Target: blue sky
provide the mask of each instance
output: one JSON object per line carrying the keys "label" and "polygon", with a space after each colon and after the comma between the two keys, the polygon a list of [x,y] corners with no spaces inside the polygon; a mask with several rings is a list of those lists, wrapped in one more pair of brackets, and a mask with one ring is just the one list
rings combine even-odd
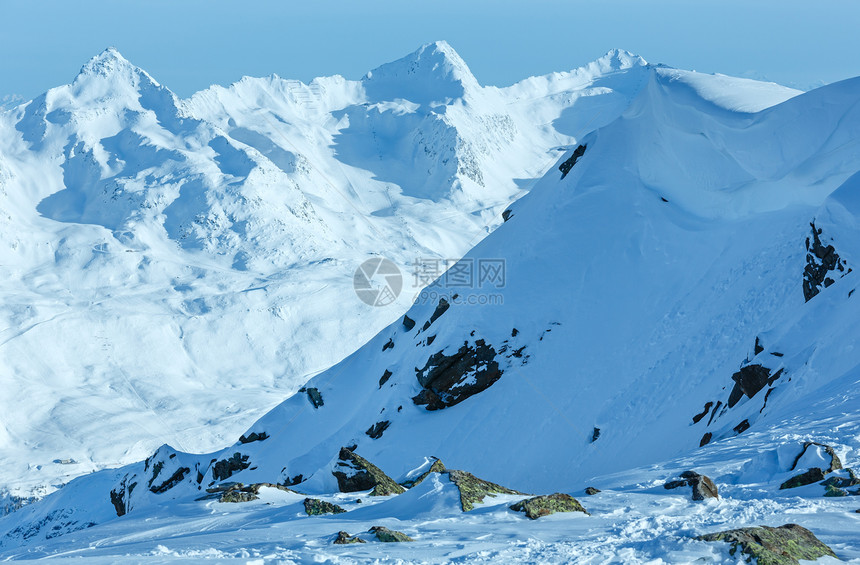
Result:
{"label": "blue sky", "polygon": [[336,1],[247,0],[243,2],[219,0],[39,0],[0,0],[0,98],[15,93],[29,99],[53,86],[70,82],[85,61],[111,45],[183,97],[212,83],[227,84],[245,75],[260,76],[272,74],[304,80],[335,73],[356,79],[372,68],[411,52],[424,43],[444,38],[462,55],[482,84],[506,85],[531,75],[575,68],[618,46],[637,53],[647,60],[690,69],[767,79],[802,88],[860,75],[859,2],[855,0],[813,2],[761,0],[625,0],[433,1],[392,0]]}

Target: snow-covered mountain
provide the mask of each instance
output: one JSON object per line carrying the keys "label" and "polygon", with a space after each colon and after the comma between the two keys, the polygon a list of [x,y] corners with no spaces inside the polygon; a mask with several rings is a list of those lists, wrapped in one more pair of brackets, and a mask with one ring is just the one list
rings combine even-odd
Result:
{"label": "snow-covered mountain", "polygon": [[[110,48],[87,63],[73,82],[0,114],[0,377],[4,384],[0,399],[0,489],[22,496],[47,492],[76,475],[141,459],[164,442],[199,453],[224,446],[314,374],[338,362],[406,311],[416,294],[434,275],[412,276],[422,260],[457,259],[502,222],[502,213],[587,133],[617,117],[646,83],[650,68],[640,58],[618,50],[578,70],[529,79],[507,88],[481,87],[452,48],[441,41],[372,71],[358,82],[329,76],[305,84],[276,77],[244,79],[228,87],[214,86],[183,101]],[[401,269],[405,287],[396,302],[384,308],[368,307],[352,293],[356,266],[373,256],[387,257]],[[775,98],[791,97],[796,91],[754,83]]]}
{"label": "snow-covered mountain", "polygon": [[[359,532],[380,524],[404,530],[418,541],[407,549],[358,548],[360,558],[558,562],[604,558],[621,562],[732,562],[727,551],[692,536],[736,527],[796,523],[814,530],[843,559],[860,560],[856,513],[860,479],[840,468],[860,465],[858,299],[854,294],[860,255],[860,78],[800,94],[750,81],[635,64],[628,54],[617,53],[577,72],[527,80],[507,89],[477,89],[453,55],[441,63],[424,49],[409,63],[383,67],[364,80],[365,93],[396,92],[390,77],[410,72],[422,81],[428,66],[441,70],[441,83],[419,89],[436,97],[500,96],[533,117],[555,115],[554,128],[576,139],[527,195],[511,206],[503,224],[418,297],[408,312],[253,424],[232,446],[199,456],[165,444],[144,461],[75,480],[57,493],[0,521],[6,557],[86,551],[93,557],[146,554],[166,559],[198,556],[302,559],[351,556],[328,546],[337,531]],[[536,526],[507,507],[524,496],[509,491],[467,515],[458,475],[438,473],[412,485],[439,457],[449,469],[460,469],[522,493],[573,493],[592,511],[592,516],[541,518]],[[710,476],[720,488],[720,501],[694,502],[662,485],[690,468]],[[308,517],[290,489],[342,504],[348,512],[324,518]],[[387,496],[375,497],[361,478],[365,458],[409,490],[385,482]],[[237,484],[254,485],[260,498],[235,506],[217,500]],[[451,188],[463,199],[477,194],[477,179]],[[792,489],[800,471],[818,469],[822,477]],[[380,127],[383,112],[378,106],[365,114]],[[605,491],[588,498],[581,496],[586,485]],[[592,123],[574,111],[590,107]],[[206,531],[233,532],[225,541]],[[534,91],[545,93],[540,102],[529,102]]]}

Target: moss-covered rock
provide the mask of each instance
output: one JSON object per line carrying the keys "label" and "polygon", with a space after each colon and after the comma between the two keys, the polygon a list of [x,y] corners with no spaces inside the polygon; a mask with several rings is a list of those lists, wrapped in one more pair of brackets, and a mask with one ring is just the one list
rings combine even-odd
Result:
{"label": "moss-covered rock", "polygon": [[534,520],[554,513],[565,512],[582,512],[588,515],[589,514],[579,502],[574,498],[566,494],[560,493],[538,496],[520,501],[509,507],[516,512],[524,512],[528,518]]}
{"label": "moss-covered rock", "polygon": [[779,486],[780,490],[795,488],[815,483],[824,480],[825,475],[822,469],[814,467],[806,471],[790,478]]}
{"label": "moss-covered rock", "polygon": [[304,508],[306,513],[311,516],[315,515],[336,514],[344,513],[347,511],[340,506],[319,499],[311,498],[306,498],[303,502]]}
{"label": "moss-covered rock", "polygon": [[335,544],[345,544],[366,543],[365,540],[360,539],[358,536],[351,536],[347,532],[343,531],[339,531],[336,536],[336,539],[332,542]]}
{"label": "moss-covered rock", "polygon": [[228,491],[222,494],[219,499],[219,502],[226,503],[239,503],[257,500],[259,497],[252,492],[237,489]]}
{"label": "moss-covered rock", "polygon": [[385,527],[377,526],[373,526],[370,530],[380,542],[410,542],[414,541],[412,538],[402,532],[391,530]]}
{"label": "moss-covered rock", "polygon": [[461,508],[465,512],[472,510],[477,503],[482,503],[486,496],[494,496],[497,494],[511,494],[520,495],[527,494],[504,487],[497,484],[482,480],[467,472],[458,470],[451,470],[446,472],[450,479],[458,488],[460,495]]}
{"label": "moss-covered rock", "polygon": [[434,457],[434,461],[431,465],[430,468],[415,479],[405,481],[401,484],[406,488],[412,488],[420,484],[432,473],[442,473],[446,472],[446,468],[440,459]]}
{"label": "moss-covered rock", "polygon": [[380,469],[348,448],[344,447],[339,451],[339,460],[333,473],[338,482],[339,490],[343,492],[354,492],[372,489],[370,496],[384,496],[403,493],[405,489],[388,476]]}
{"label": "moss-covered rock", "polygon": [[836,557],[835,553],[826,545],[816,538],[812,532],[796,524],[788,524],[775,528],[763,526],[737,529],[699,536],[695,539],[712,542],[721,541],[731,544],[730,553],[734,556],[739,549],[751,563],[754,559],[758,565],[798,565],[800,559],[807,560],[815,560],[824,556]]}
{"label": "moss-covered rock", "polygon": [[832,485],[827,485],[825,490],[824,497],[840,497],[849,496],[847,491]]}

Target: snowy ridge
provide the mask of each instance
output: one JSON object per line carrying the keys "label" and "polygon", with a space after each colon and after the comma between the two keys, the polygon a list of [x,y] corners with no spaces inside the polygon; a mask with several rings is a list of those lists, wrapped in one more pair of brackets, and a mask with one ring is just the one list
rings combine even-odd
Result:
{"label": "snowy ridge", "polygon": [[[2,520],[7,556],[55,554],[63,543],[49,539],[57,532],[80,536],[77,548],[102,538],[119,544],[119,533],[152,517],[176,526],[178,515],[199,525],[215,522],[229,529],[255,518],[290,537],[279,550],[271,547],[270,533],[256,527],[245,541],[226,544],[234,553],[254,545],[295,560],[328,547],[336,530],[361,531],[386,520],[417,538],[415,549],[356,549],[367,560],[384,554],[411,560],[425,550],[435,562],[453,558],[564,562],[608,555],[619,561],[728,562],[728,548],[692,539],[695,535],[743,526],[797,523],[812,529],[845,560],[860,560],[853,496],[826,498],[819,482],[788,490],[779,487],[806,468],[834,465],[828,446],[846,468],[860,464],[856,417],[859,360],[856,347],[858,236],[860,82],[856,79],[824,87],[754,113],[748,110],[764,99],[755,87],[744,102],[722,95],[723,77],[707,87],[670,69],[645,67],[635,77],[635,99],[601,128],[577,139],[585,151],[563,179],[557,167],[573,157],[569,149],[512,209],[507,222],[467,253],[460,264],[504,257],[504,283],[477,288],[431,285],[403,316],[256,422],[235,445],[203,456],[163,446],[146,461],[77,479],[53,495]],[[415,478],[438,456],[448,466],[527,493],[575,493],[593,515],[556,516],[527,523],[506,507],[522,497],[504,495],[488,500],[471,515],[459,514],[444,474],[399,495],[358,503],[368,492],[338,493],[343,448],[347,446],[400,482]],[[348,506],[348,513],[327,518],[305,518],[287,496],[235,510],[197,499],[208,488],[233,482],[280,484]],[[719,485],[722,499],[698,504],[662,485],[689,468],[709,475]],[[182,546],[197,552],[213,542],[182,526]],[[585,498],[586,485],[606,492]],[[504,306],[480,300],[498,294]],[[144,536],[149,544],[165,539],[157,534]],[[106,559],[119,550],[101,548]],[[850,478],[837,468],[832,477]]]}

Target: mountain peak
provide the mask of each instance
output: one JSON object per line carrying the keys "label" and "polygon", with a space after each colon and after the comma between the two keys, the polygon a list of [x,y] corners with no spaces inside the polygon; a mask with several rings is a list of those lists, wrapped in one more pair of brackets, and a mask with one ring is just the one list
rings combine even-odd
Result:
{"label": "mountain peak", "polygon": [[623,70],[639,66],[644,66],[648,64],[646,60],[639,56],[626,50],[620,49],[612,49],[592,63],[600,67],[602,72],[609,72]]}
{"label": "mountain peak", "polygon": [[84,64],[74,82],[79,85],[92,79],[108,79],[112,82],[126,83],[136,86],[141,79],[154,85],[160,85],[149,74],[129,61],[114,47],[109,47]]}
{"label": "mountain peak", "polygon": [[447,41],[438,41],[424,45],[412,53],[398,60],[381,66],[368,73],[363,80],[368,96],[372,100],[390,100],[396,98],[403,98],[418,103],[443,102],[447,99],[463,98],[472,90],[481,88],[465,62]]}

